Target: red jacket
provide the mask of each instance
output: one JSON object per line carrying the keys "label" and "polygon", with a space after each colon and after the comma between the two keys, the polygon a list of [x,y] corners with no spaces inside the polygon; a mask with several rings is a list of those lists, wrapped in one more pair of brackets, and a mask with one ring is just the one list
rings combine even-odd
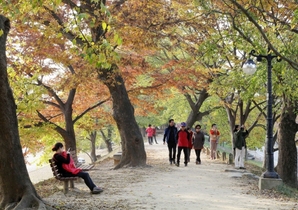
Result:
{"label": "red jacket", "polygon": [[66,177],[67,172],[75,175],[79,173],[82,170],[75,167],[73,159],[71,158],[69,154],[67,154],[64,150],[63,152],[59,154],[60,153],[55,153],[53,158],[57,165],[59,173],[61,173],[65,175]]}
{"label": "red jacket", "polygon": [[178,147],[188,147],[189,143],[189,134],[187,130],[179,130],[177,134],[178,143]]}
{"label": "red jacket", "polygon": [[152,127],[148,127],[146,130],[147,135],[148,137],[152,137],[154,132],[154,131]]}
{"label": "red jacket", "polygon": [[212,130],[211,128],[210,133],[210,140],[213,141],[217,141],[220,134],[221,133],[217,130]]}

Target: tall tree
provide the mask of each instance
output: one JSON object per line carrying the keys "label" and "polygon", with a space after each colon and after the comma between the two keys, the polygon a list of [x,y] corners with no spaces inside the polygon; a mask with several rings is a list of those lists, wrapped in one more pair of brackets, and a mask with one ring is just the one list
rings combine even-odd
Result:
{"label": "tall tree", "polygon": [[[262,54],[273,53],[283,59],[287,64],[287,65],[296,70],[298,69],[297,54],[298,54],[297,47],[292,40],[298,40],[297,20],[296,13],[298,9],[296,2],[283,0],[278,2],[272,1],[262,2],[256,1],[256,4],[252,4],[248,1],[239,2],[234,0],[229,0],[225,1],[222,1],[220,7],[228,13],[233,20],[234,26],[244,40],[251,44]],[[297,105],[295,102],[297,96],[291,91],[287,85],[289,83],[293,84],[292,80],[287,75],[286,70],[292,74],[297,75],[297,72],[292,71],[286,66],[279,64],[274,64],[273,72],[275,85],[274,83],[273,87],[277,87],[276,91],[276,95],[279,94],[280,98],[283,102],[282,116],[279,129],[278,141],[287,145],[280,146],[279,151],[279,165],[278,169],[281,175],[281,178],[285,180],[287,184],[294,186],[297,185],[297,162],[292,160],[297,159],[297,151],[293,134],[291,130],[280,130],[285,129],[294,128],[297,133],[297,126],[291,115],[286,113],[294,113],[297,109]],[[240,16],[245,17],[254,28],[257,33],[262,39],[266,46],[259,44],[252,38],[243,23],[243,18],[239,21]],[[293,148],[289,150],[288,145],[292,146]],[[288,168],[283,167],[284,164],[287,164]],[[271,52],[266,52],[268,47]],[[290,153],[287,151],[293,151]]]}
{"label": "tall tree", "polygon": [[25,209],[34,206],[40,209],[45,208],[45,205],[39,196],[30,180],[23,158],[18,129],[18,123],[16,113],[16,107],[12,91],[8,82],[6,56],[6,41],[10,26],[10,21],[4,16],[0,15],[0,93],[0,127],[1,125],[0,134],[0,146],[1,150],[0,155],[1,166],[0,175],[0,184],[1,192],[0,196],[1,200],[0,207],[2,209]]}

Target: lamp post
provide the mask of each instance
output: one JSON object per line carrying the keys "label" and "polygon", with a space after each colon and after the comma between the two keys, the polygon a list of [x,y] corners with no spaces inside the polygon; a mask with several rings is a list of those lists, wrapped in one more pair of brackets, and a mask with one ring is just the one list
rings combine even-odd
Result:
{"label": "lamp post", "polygon": [[[266,170],[268,170],[261,175],[265,178],[279,178],[279,176],[274,170],[274,165],[273,144],[273,125],[272,106],[273,102],[272,93],[272,67],[271,63],[273,58],[276,58],[279,63],[282,60],[275,55],[271,55],[270,48],[268,48],[268,52],[267,55],[260,55],[262,54],[256,55],[255,49],[250,52],[250,56],[256,57],[259,62],[264,58],[267,60],[267,132],[266,153]],[[243,71],[248,74],[253,74],[256,70],[256,65],[251,58],[243,65]]]}

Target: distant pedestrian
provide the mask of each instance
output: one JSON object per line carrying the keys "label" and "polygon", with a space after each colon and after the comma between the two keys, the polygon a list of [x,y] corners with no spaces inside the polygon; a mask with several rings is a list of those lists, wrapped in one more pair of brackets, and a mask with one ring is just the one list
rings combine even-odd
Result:
{"label": "distant pedestrian", "polygon": [[156,137],[156,128],[153,124],[152,128],[153,130],[153,136],[152,136],[155,141],[156,144],[158,144]]}
{"label": "distant pedestrian", "polygon": [[195,127],[195,131],[193,135],[193,147],[195,151],[196,155],[196,164],[201,164],[201,159],[200,157],[201,151],[204,147],[205,137],[204,133],[201,130],[201,125],[196,125]]}
{"label": "distant pedestrian", "polygon": [[181,124],[181,129],[177,132],[178,148],[177,161],[176,166],[178,166],[179,168],[180,162],[181,151],[183,150],[184,156],[184,163],[186,167],[188,163],[188,149],[189,133],[186,129],[186,124],[187,123],[183,122]]}
{"label": "distant pedestrian", "polygon": [[151,124],[149,124],[146,130],[148,141],[148,142],[151,146],[153,142],[153,138],[151,137],[153,137],[153,133],[154,131],[152,127],[151,128]]}
{"label": "distant pedestrian", "polygon": [[165,129],[164,134],[163,143],[164,145],[166,141],[167,142],[169,153],[169,160],[170,164],[174,163],[175,164],[176,149],[177,145],[177,138],[176,140],[177,132],[177,128],[175,126],[174,119],[170,119],[169,122],[169,126]]}
{"label": "distant pedestrian", "polygon": [[235,144],[234,143],[235,149],[235,168],[238,169],[246,169],[244,166],[244,162],[246,146],[246,141],[245,139],[248,135],[249,134],[244,125],[241,126],[241,127],[238,125],[236,125],[234,130],[234,134]]}
{"label": "distant pedestrian", "polygon": [[189,132],[188,147],[188,162],[190,162],[191,149],[193,148],[192,137],[193,139],[193,130],[192,132],[191,128],[187,127],[187,131]]}
{"label": "distant pedestrian", "polygon": [[217,146],[219,139],[220,133],[217,128],[217,125],[216,124],[212,124],[212,126],[210,132],[210,139],[211,153],[211,157],[209,157],[213,160],[216,159],[217,155]]}

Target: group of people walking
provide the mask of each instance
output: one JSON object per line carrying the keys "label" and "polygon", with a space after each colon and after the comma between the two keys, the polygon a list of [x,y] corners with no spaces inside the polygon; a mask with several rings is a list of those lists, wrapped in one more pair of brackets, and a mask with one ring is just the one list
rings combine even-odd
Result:
{"label": "group of people walking", "polygon": [[[196,125],[194,133],[189,127],[186,127],[186,123],[182,121],[180,130],[178,130],[173,119],[169,119],[169,126],[165,129],[163,141],[164,145],[166,141],[168,146],[169,156],[169,160],[170,164],[175,164],[176,166],[180,166],[180,160],[182,150],[184,155],[184,164],[186,167],[189,161],[190,163],[190,158],[191,150],[194,149],[196,156],[196,164],[201,164],[201,159],[200,157],[201,151],[204,147],[205,139],[205,134],[201,130],[201,125]],[[246,147],[246,142],[245,140],[248,135],[248,131],[246,130],[244,125],[236,125],[234,130],[233,137],[233,144],[235,167],[237,169],[245,169],[244,164],[245,155]],[[212,124],[212,126],[209,132],[210,138],[210,159],[214,161],[217,157],[217,146],[219,142],[220,133],[218,129],[216,124]],[[178,152],[176,157],[176,149],[178,145]]]}
{"label": "group of people walking", "polygon": [[[186,127],[186,123],[184,122],[181,123],[181,127],[179,131],[178,130],[175,126],[174,120],[170,118],[169,122],[169,126],[165,129],[163,141],[164,144],[167,143],[169,152],[169,160],[170,164],[174,164],[179,167],[180,165],[180,159],[181,153],[183,150],[184,156],[184,165],[187,166],[190,161],[190,156],[192,147],[195,151],[196,157],[196,164],[201,164],[201,160],[200,155],[201,151],[203,148],[205,140],[205,136],[203,132],[201,130],[201,126],[196,124],[195,128],[195,132],[194,132],[189,128]],[[177,159],[176,158],[176,150],[178,144],[178,148]]]}

